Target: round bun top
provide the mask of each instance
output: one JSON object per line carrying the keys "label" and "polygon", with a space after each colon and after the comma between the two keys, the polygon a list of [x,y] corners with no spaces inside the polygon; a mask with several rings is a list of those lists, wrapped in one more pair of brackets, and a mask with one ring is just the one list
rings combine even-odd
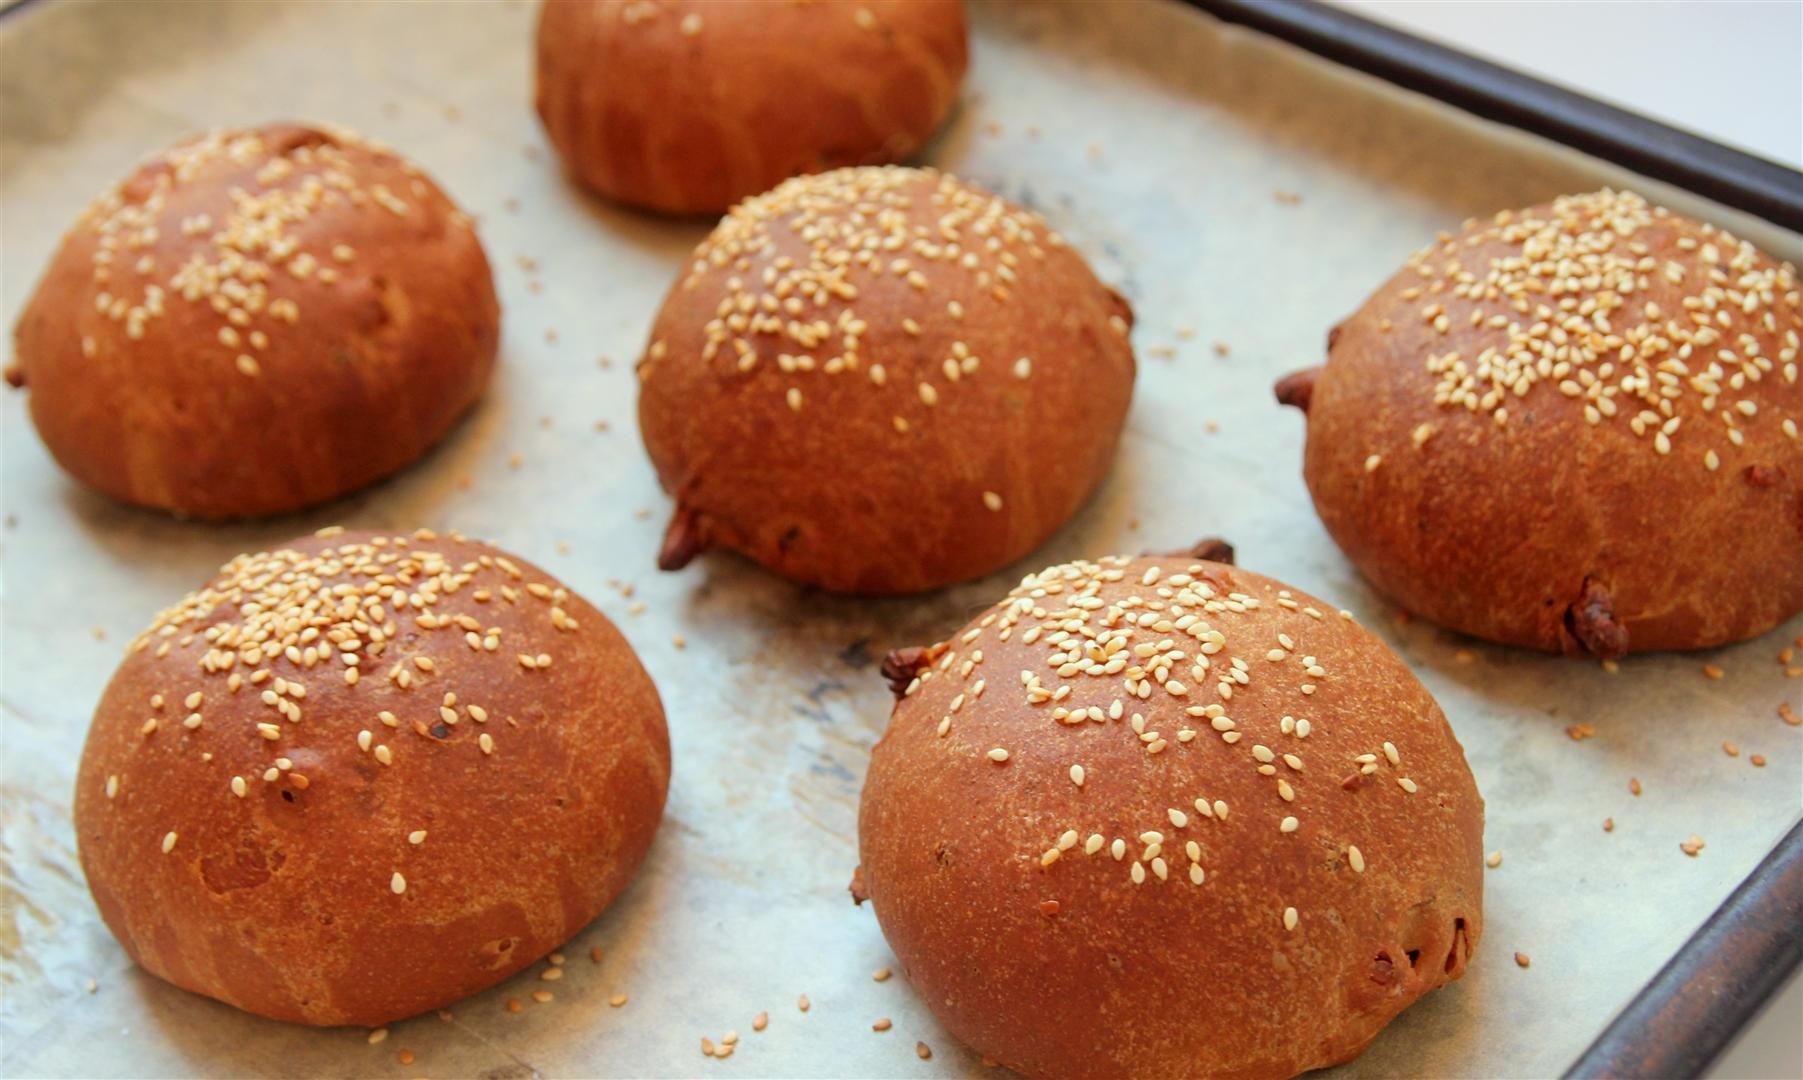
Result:
{"label": "round bun top", "polygon": [[542,5],[538,35],[536,104],[549,137],[579,181],[609,197],[669,214],[715,214],[792,176],[840,167],[901,161],[920,147],[952,108],[968,59],[962,0],[863,0],[859,2],[660,0],[562,0]]}
{"label": "round bun top", "polygon": [[659,312],[641,365],[640,425],[661,480],[679,504],[662,563],[669,569],[710,544],[737,548],[789,577],[843,591],[900,592],[933,587],[986,573],[1031,550],[1074,512],[1108,468],[1130,397],[1135,365],[1127,337],[1132,311],[1038,215],[967,183],[931,170],[873,166],[794,179],[735,208],[700,246]]}
{"label": "round bun top", "polygon": [[630,647],[600,613],[534,566],[458,535],[325,532],[230,562],[212,582],[161,613],[132,645],[98,705],[80,766],[74,811],[82,863],[104,921],[141,965],[176,984],[269,1017],[316,1024],[377,1024],[439,1006],[497,982],[559,945],[597,914],[630,880],[658,825],[669,774],[668,739],[657,694]]}
{"label": "round bun top", "polygon": [[1798,379],[1803,312],[1795,271],[1724,231],[1650,205],[1638,196],[1606,190],[1475,222],[1420,252],[1330,337],[1328,365],[1281,384],[1279,396],[1309,410],[1308,480],[1325,523],[1364,573],[1406,607],[1455,628],[1505,643],[1610,656],[1628,649],[1701,648],[1757,634],[1803,606],[1803,385]]}
{"label": "round bun top", "polygon": [[1637,195],[1606,190],[1472,223],[1417,254],[1361,316],[1390,320],[1391,349],[1423,355],[1433,406],[1475,414],[1502,427],[1514,412],[1559,410],[1555,393],[1589,424],[1627,427],[1650,454],[1674,455],[1689,467],[1714,468],[1758,426],[1798,439],[1798,359],[1803,316],[1794,269],[1721,230],[1650,205]]}
{"label": "round bun top", "polygon": [[280,124],[213,133],[183,143],[150,160],[93,203],[64,239],[18,323],[12,383],[30,387],[32,416],[52,454],[77,478],[121,500],[203,517],[269,515],[324,501],[399,469],[422,454],[480,394],[492,367],[498,334],[498,308],[486,259],[468,218],[413,163],[345,131]]}
{"label": "round bun top", "polygon": [[977,1050],[1028,1076],[1286,1076],[1349,1059],[1412,1000],[1460,975],[1481,932],[1483,806],[1459,745],[1433,699],[1396,656],[1343,612],[1259,574],[1187,557],[1142,557],[1055,566],[1030,577],[945,643],[892,655],[885,669],[902,695],[872,759],[861,806],[859,882],[910,980],[945,1025]]}

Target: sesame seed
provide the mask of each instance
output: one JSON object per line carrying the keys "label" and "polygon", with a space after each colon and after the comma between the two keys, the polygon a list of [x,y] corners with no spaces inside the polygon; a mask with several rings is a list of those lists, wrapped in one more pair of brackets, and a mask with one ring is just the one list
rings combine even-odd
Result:
{"label": "sesame seed", "polygon": [[392,874],[390,885],[392,893],[399,895],[405,893],[407,887],[407,883],[405,878],[398,870]]}
{"label": "sesame seed", "polygon": [[161,849],[164,854],[170,853],[175,846],[178,838],[177,832],[173,831],[169,831],[163,837],[161,843]]}
{"label": "sesame seed", "polygon": [[410,844],[415,845],[423,844],[427,836],[427,830],[422,829],[413,831],[408,834],[408,840]]}
{"label": "sesame seed", "polygon": [[1487,855],[1485,861],[1487,867],[1496,868],[1501,865],[1503,856],[1501,850],[1491,852]]}
{"label": "sesame seed", "polygon": [[1299,913],[1295,907],[1291,906],[1284,909],[1282,915],[1283,924],[1286,931],[1294,931],[1298,925],[1299,919]]}
{"label": "sesame seed", "polygon": [[992,491],[984,491],[982,495],[982,500],[985,506],[992,512],[998,512],[1002,509],[1003,503],[1002,497],[998,494]]}
{"label": "sesame seed", "polygon": [[1293,816],[1285,816],[1280,823],[1280,831],[1284,833],[1294,833],[1299,827],[1299,822],[1297,818]]}
{"label": "sesame seed", "polygon": [[1070,778],[1073,784],[1082,788],[1085,778],[1085,771],[1082,765],[1074,764],[1070,767],[1069,774]]}
{"label": "sesame seed", "polygon": [[1006,762],[1010,756],[1009,751],[999,746],[988,751],[986,756],[992,761],[998,763]]}
{"label": "sesame seed", "polygon": [[1365,860],[1360,849],[1356,846],[1349,845],[1347,851],[1348,862],[1353,871],[1361,874],[1365,868]]}

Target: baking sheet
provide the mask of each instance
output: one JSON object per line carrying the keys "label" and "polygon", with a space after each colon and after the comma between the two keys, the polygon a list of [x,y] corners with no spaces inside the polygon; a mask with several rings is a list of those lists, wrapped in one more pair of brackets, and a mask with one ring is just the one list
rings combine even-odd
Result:
{"label": "baking sheet", "polygon": [[[1300,477],[1302,418],[1271,400],[1273,378],[1322,358],[1325,331],[1432,233],[1467,216],[1613,182],[1703,215],[1799,262],[1799,239],[1542,143],[1467,119],[1171,4],[977,4],[966,104],[926,159],[1036,206],[1134,300],[1142,375],[1118,465],[1098,499],[1029,561],[989,580],[919,599],[860,601],[814,595],[722,555],[670,576],[651,568],[666,507],[635,435],[631,363],[662,292],[706,227],[644,218],[586,198],[565,184],[530,111],[530,4],[100,3],[27,6],[0,24],[0,316],[10,326],[62,230],[139,156],[200,128],[294,117],[343,122],[409,152],[479,219],[505,304],[503,362],[488,401],[437,453],[402,477],[328,508],[275,522],[218,529],[124,509],[76,487],[56,470],[30,430],[22,394],[0,394],[0,572],[0,1073],[37,1076],[542,1075],[956,1076],[988,1073],[935,1024],[900,976],[878,984],[869,973],[892,962],[871,914],[848,901],[859,781],[891,703],[874,658],[948,633],[1026,570],[1072,557],[1177,546],[1209,533],[1231,538],[1243,564],[1349,606],[1407,657],[1452,717],[1489,805],[1487,846],[1505,854],[1488,876],[1487,932],[1469,976],[1403,1015],[1345,1075],[1543,1076],[1567,1065],[1803,811],[1803,736],[1774,713],[1803,689],[1775,660],[1803,623],[1713,655],[1629,659],[1618,673],[1463,640],[1397,614],[1362,585],[1317,524]],[[235,554],[331,523],[371,527],[456,526],[529,556],[595,601],[632,638],[665,696],[677,765],[666,820],[648,863],[627,896],[570,944],[568,977],[540,983],[536,969],[449,1011],[397,1024],[378,1046],[360,1030],[317,1031],[267,1022],[170,987],[133,969],[97,919],[73,855],[68,794],[88,715],[125,642],[158,610]],[[742,1037],[730,1061],[702,1058],[700,1038]],[[1696,859],[1677,848],[1694,831],[1708,843]],[[1583,721],[1596,737],[1573,743],[1563,729]]]}

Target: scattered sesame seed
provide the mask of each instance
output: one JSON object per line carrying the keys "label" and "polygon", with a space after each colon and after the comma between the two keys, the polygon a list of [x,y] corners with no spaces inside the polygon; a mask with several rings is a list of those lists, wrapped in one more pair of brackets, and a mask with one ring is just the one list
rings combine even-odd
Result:
{"label": "scattered sesame seed", "polygon": [[406,893],[407,883],[405,878],[398,870],[392,874],[390,885],[392,893],[399,895]]}
{"label": "scattered sesame seed", "polygon": [[1485,862],[1489,868],[1496,868],[1501,865],[1503,858],[1501,850],[1491,851],[1486,857]]}

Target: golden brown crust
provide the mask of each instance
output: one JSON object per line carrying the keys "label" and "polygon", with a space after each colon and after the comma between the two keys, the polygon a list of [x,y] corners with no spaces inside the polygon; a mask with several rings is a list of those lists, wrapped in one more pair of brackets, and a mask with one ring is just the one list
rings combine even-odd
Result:
{"label": "golden brown crust", "polygon": [[669,214],[713,214],[796,175],[841,167],[903,160],[920,147],[952,108],[967,62],[966,28],[961,0],[775,0],[763,3],[710,0],[550,0],[541,9],[537,49],[536,105],[549,137],[578,181],[609,197]]}
{"label": "golden brown crust", "polygon": [[1714,646],[1760,634],[1803,608],[1803,389],[1798,380],[1798,337],[1803,315],[1793,271],[1719,230],[1651,207],[1633,196],[1604,191],[1476,223],[1423,251],[1335,332],[1328,361],[1301,402],[1309,415],[1305,475],[1322,520],[1352,561],[1375,585],[1408,609],[1465,633],[1515,646],[1598,655]]}
{"label": "golden brown crust", "polygon": [[408,161],[343,132],[280,124],[197,137],[148,162],[94,204],[66,236],[15,329],[16,360],[35,424],[52,454],[74,477],[122,501],[208,519],[275,514],[330,500],[405,467],[441,439],[480,395],[492,370],[498,338],[498,306],[487,261],[466,215]]}
{"label": "golden brown crust", "polygon": [[1109,468],[1131,394],[1135,364],[1127,337],[1132,312],[1040,218],[979,189],[930,170],[888,167],[847,170],[793,180],[736,208],[697,250],[691,268],[668,293],[640,366],[640,427],[662,485],[678,503],[661,564],[671,569],[710,545],[735,549],[792,579],[846,592],[899,593],[936,587],[988,573],[1031,551],[1078,509]]}
{"label": "golden brown crust", "polygon": [[[78,774],[74,816],[83,868],[104,920],[134,959],[156,976],[264,1016],[303,1023],[376,1025],[443,1005],[501,981],[559,945],[595,917],[628,883],[649,847],[661,816],[671,762],[659,695],[628,644],[599,612],[537,569],[484,544],[425,533],[395,537],[327,531],[266,554],[239,557],[208,588],[165,612],[131,648],[98,705]],[[354,684],[344,657],[359,657]]]}
{"label": "golden brown crust", "polygon": [[1145,557],[1050,568],[932,651],[929,670],[907,689],[873,755],[861,802],[859,881],[908,977],[943,1024],[979,1052],[1032,1077],[1280,1077],[1351,1059],[1409,1003],[1460,975],[1481,933],[1483,805],[1456,739],[1429,693],[1377,638],[1319,601],[1243,569],[1177,557]]}

